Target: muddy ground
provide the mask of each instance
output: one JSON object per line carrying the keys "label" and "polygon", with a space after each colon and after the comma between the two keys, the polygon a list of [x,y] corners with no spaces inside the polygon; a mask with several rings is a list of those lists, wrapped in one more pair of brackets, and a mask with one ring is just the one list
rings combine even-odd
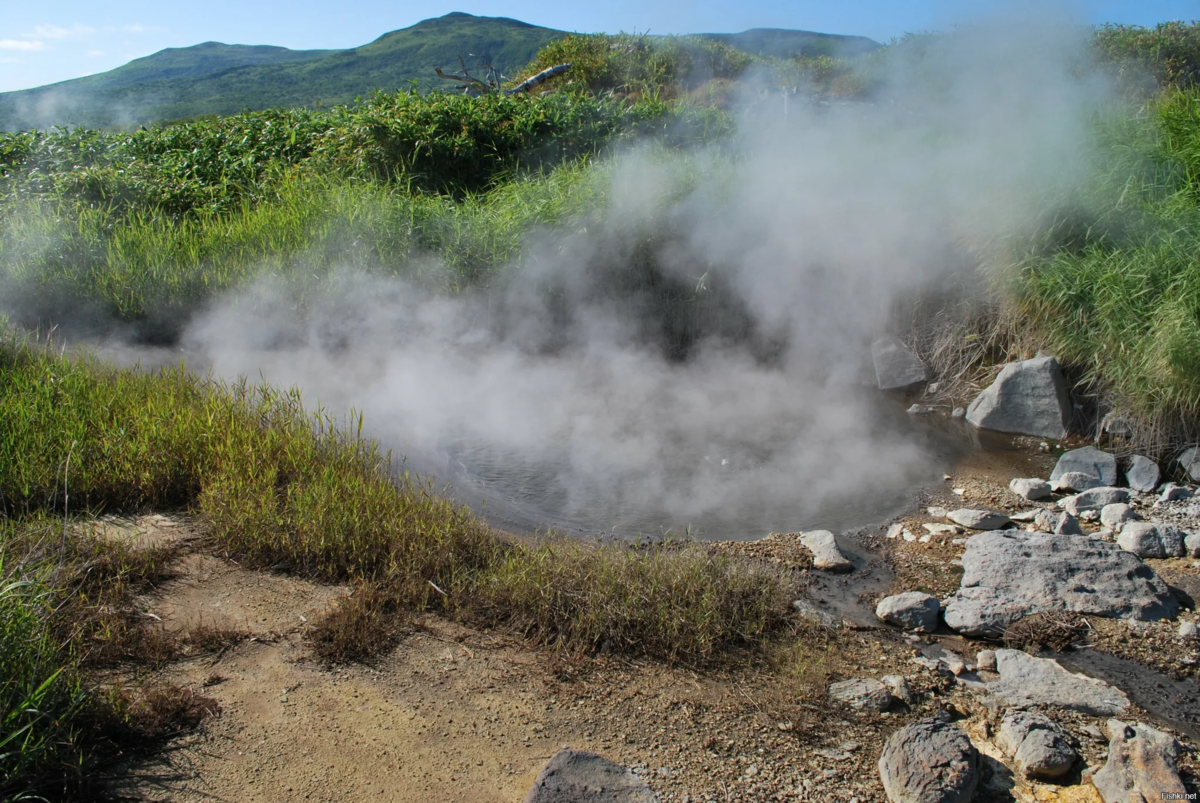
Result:
{"label": "muddy ground", "polygon": [[[937,642],[969,659],[985,645],[947,634],[917,639],[877,627],[869,611],[883,594],[918,588],[942,595],[957,588],[960,547],[947,538],[924,543],[885,538],[887,523],[844,540],[860,568],[849,578],[815,577],[808,593],[843,621],[834,627],[798,622],[795,636],[767,655],[731,655],[716,667],[671,666],[608,656],[571,656],[536,648],[506,633],[480,632],[432,614],[416,619],[396,649],[372,666],[326,667],[304,639],[311,622],[350,590],[247,569],[215,551],[201,524],[181,514],[105,522],[107,536],[147,544],[182,543],[175,576],[139,601],[149,621],[181,635],[203,627],[242,633],[237,644],[173,662],[154,674],[214,699],[221,710],[198,731],[175,738],[164,752],[123,765],[120,791],[154,801],[444,801],[518,803],[549,756],[564,746],[593,750],[640,773],[664,801],[883,801],[876,763],[885,737],[906,722],[948,709],[989,757],[977,801],[1096,801],[1087,784],[1026,786],[1013,780],[989,738],[996,719],[973,693],[911,659]],[[919,530],[925,507],[974,505],[1017,511],[1019,500],[1004,489],[1012,476],[1047,476],[1053,460],[1032,450],[973,453],[942,486],[925,489],[901,522]],[[1092,648],[1142,662],[1193,702],[1198,697],[1195,647],[1175,639],[1176,623],[1132,626],[1124,622],[1096,622]],[[912,702],[882,714],[860,714],[829,703],[824,690],[833,679],[904,674],[913,690]],[[1091,769],[1102,765],[1106,748],[1103,721],[1074,715],[1063,718]],[[793,566],[804,561],[787,538],[725,547]],[[1190,560],[1150,561],[1172,584],[1200,583],[1200,568]],[[1188,749],[1184,770],[1194,771],[1195,710],[1183,710],[1172,728]],[[1140,708],[1126,717],[1173,726]],[[1135,701],[1154,709],[1157,701],[1131,693]]]}

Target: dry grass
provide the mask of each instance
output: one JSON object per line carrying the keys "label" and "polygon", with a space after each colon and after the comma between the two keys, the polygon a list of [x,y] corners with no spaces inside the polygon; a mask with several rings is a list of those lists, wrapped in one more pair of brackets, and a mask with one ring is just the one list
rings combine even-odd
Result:
{"label": "dry grass", "polygon": [[315,622],[307,635],[308,640],[314,651],[321,659],[330,664],[342,664],[352,662],[369,662],[391,650],[398,642],[411,620],[401,609],[395,596],[372,586],[359,586],[352,595],[341,600]]}

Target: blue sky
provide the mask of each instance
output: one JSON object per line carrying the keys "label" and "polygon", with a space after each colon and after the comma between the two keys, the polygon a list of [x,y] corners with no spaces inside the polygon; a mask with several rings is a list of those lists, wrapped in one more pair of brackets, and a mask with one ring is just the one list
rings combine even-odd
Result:
{"label": "blue sky", "polygon": [[[210,40],[243,44],[272,44],[295,48],[345,48],[364,44],[385,33],[453,10],[488,16],[509,16],[546,27],[585,32],[648,31],[652,33],[734,32],[754,27],[779,27],[864,35],[883,42],[913,30],[945,30],[983,16],[1019,7],[1021,3],[980,0],[835,0],[618,0],[550,3],[504,0],[451,0],[445,5],[407,0],[363,0],[270,2],[266,0],[205,0],[186,2],[155,0],[50,0],[46,2],[10,3],[0,17],[0,92],[31,87],[108,70],[166,47],[182,47]],[[1200,0],[1077,0],[1059,5],[1065,14],[1082,23],[1113,22],[1146,25],[1173,19],[1200,19]],[[1029,7],[1046,7],[1028,0]]]}

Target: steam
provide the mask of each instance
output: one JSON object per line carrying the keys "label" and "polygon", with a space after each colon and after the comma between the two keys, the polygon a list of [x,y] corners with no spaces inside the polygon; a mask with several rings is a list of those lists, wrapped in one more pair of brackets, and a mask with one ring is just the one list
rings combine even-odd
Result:
{"label": "steam", "polygon": [[960,279],[965,254],[976,260],[995,242],[1029,225],[1087,169],[1087,117],[1100,92],[1072,74],[1084,42],[1078,31],[1026,19],[1019,29],[994,23],[940,38],[893,74],[894,83],[876,104],[814,105],[769,95],[745,119],[735,153],[674,155],[642,148],[611,158],[608,206],[580,233],[544,235],[488,289],[450,297],[435,295],[401,279],[344,272],[299,306],[292,283],[266,279],[216,304],[189,327],[183,342],[192,362],[227,378],[241,375],[304,388],[306,398],[332,409],[361,409],[373,436],[503,524],[629,536],[689,528],[700,536],[755,537],[772,530],[840,529],[874,522],[902,505],[911,486],[940,474],[949,458],[945,438],[906,417],[874,390],[865,357],[871,339],[883,333],[895,299]]}

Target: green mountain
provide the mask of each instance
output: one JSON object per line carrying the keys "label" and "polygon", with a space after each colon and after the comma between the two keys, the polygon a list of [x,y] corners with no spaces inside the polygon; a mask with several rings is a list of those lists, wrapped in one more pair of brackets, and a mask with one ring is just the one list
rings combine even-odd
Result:
{"label": "green mountain", "polygon": [[742,51],[757,55],[776,58],[817,57],[823,56],[838,57],[849,57],[873,51],[883,46],[867,37],[829,34],[798,30],[763,28],[757,28],[734,34],[699,34],[705,38],[716,40]]}
{"label": "green mountain", "polygon": [[395,90],[416,81],[423,90],[448,83],[437,80],[432,68],[440,66],[457,73],[462,55],[475,73],[484,74],[484,58],[500,70],[515,71],[529,62],[538,50],[566,33],[505,18],[478,17],[456,12],[386,34],[366,45],[354,49],[295,51],[280,47],[210,44],[164,50],[102,74],[26,90],[0,93],[0,131],[71,123],[101,127],[124,127],[156,121],[275,107],[330,105],[347,102],[378,89]]}
{"label": "green mountain", "polygon": [[[95,127],[130,127],[150,122],[277,107],[326,106],[347,102],[377,90],[395,90],[415,83],[422,90],[453,85],[435,78],[434,66],[457,72],[461,55],[473,73],[482,77],[484,60],[512,75],[528,63],[541,48],[567,33],[506,18],[480,17],[456,12],[383,35],[369,44],[346,50],[290,50],[282,47],[233,45],[209,42],[185,48],[167,49],[104,73],[27,90],[0,93],[0,131],[73,124]],[[779,29],[756,29],[737,34],[704,34],[748,52],[774,56],[849,54],[880,47],[869,39]]]}

